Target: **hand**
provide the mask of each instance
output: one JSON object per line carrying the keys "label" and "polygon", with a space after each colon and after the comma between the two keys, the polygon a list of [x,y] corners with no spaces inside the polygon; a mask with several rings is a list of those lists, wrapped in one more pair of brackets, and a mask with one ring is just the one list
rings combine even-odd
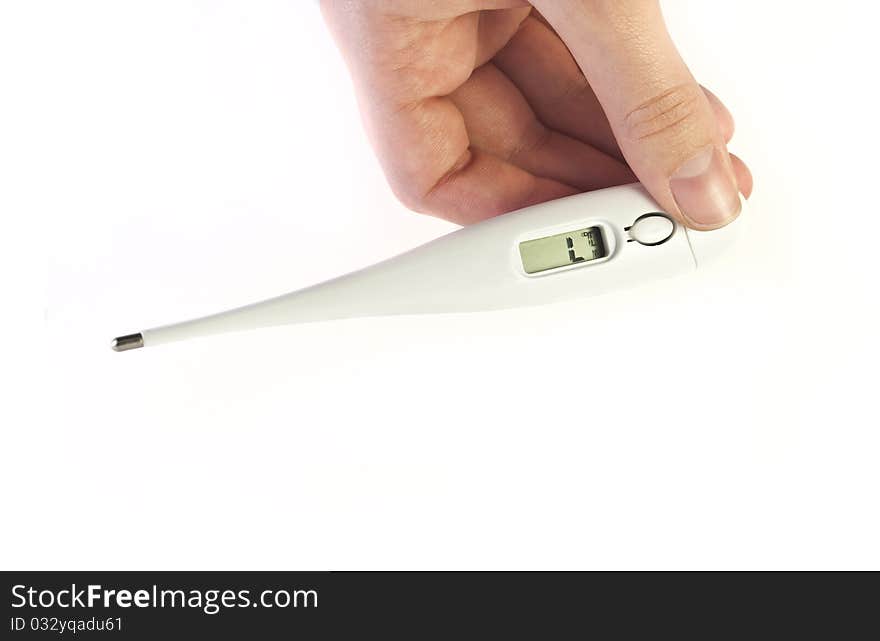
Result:
{"label": "hand", "polygon": [[731,222],[740,212],[739,191],[748,197],[753,183],[747,167],[725,148],[733,132],[733,119],[718,99],[696,83],[668,36],[657,1],[651,0],[427,0],[323,0],[322,10],[352,73],[366,127],[395,195],[409,208],[466,224],[544,201],[585,191],[641,180],[661,207],[695,229],[713,229]]}

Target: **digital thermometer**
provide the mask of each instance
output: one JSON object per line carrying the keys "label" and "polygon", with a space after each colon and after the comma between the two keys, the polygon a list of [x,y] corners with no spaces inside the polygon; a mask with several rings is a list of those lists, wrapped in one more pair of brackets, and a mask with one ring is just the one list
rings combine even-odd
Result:
{"label": "digital thermometer", "polygon": [[292,293],[214,315],[152,329],[114,339],[113,349],[120,351],[220,333],[286,324],[369,316],[478,311],[537,305],[608,292],[691,271],[717,255],[734,241],[740,226],[739,219],[718,230],[705,232],[685,228],[661,210],[639,183],[580,194],[536,205],[466,227],[376,265]]}

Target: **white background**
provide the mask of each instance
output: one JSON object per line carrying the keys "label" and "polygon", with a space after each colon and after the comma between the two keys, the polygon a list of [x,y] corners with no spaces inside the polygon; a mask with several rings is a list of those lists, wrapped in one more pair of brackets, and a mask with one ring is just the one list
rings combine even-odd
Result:
{"label": "white background", "polygon": [[21,1],[0,4],[0,241],[3,289],[0,567],[5,569],[728,568],[880,568],[878,392],[878,256],[876,10],[871,3],[666,2],[669,27],[697,78],[726,101],[739,126],[731,148],[751,165],[756,182],[747,237],[734,253],[704,272],[630,291],[543,308],[481,314],[346,321],[275,329],[118,354],[108,349],[111,336],[268,297],[383,259],[454,229],[452,224],[410,213],[393,199],[360,127],[347,75],[313,2]]}

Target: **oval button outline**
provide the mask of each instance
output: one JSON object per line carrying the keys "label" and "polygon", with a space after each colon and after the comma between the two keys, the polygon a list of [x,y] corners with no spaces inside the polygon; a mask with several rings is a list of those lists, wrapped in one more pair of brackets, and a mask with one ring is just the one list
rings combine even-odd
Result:
{"label": "oval button outline", "polygon": [[[656,246],[664,243],[670,239],[675,233],[675,223],[667,214],[660,212],[650,212],[641,215],[628,227],[624,230],[629,232],[631,239],[644,246]],[[645,242],[639,239],[637,229],[639,223],[647,219],[656,217],[664,219],[669,225],[669,231],[667,235],[653,242]]]}

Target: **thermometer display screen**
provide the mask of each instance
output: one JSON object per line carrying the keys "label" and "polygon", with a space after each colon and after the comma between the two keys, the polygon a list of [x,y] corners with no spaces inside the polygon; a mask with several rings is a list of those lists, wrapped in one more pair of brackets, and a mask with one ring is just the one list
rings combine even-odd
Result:
{"label": "thermometer display screen", "polygon": [[607,254],[600,227],[591,227],[537,239],[521,242],[519,248],[525,272],[529,274],[537,273],[565,266],[604,258]]}

